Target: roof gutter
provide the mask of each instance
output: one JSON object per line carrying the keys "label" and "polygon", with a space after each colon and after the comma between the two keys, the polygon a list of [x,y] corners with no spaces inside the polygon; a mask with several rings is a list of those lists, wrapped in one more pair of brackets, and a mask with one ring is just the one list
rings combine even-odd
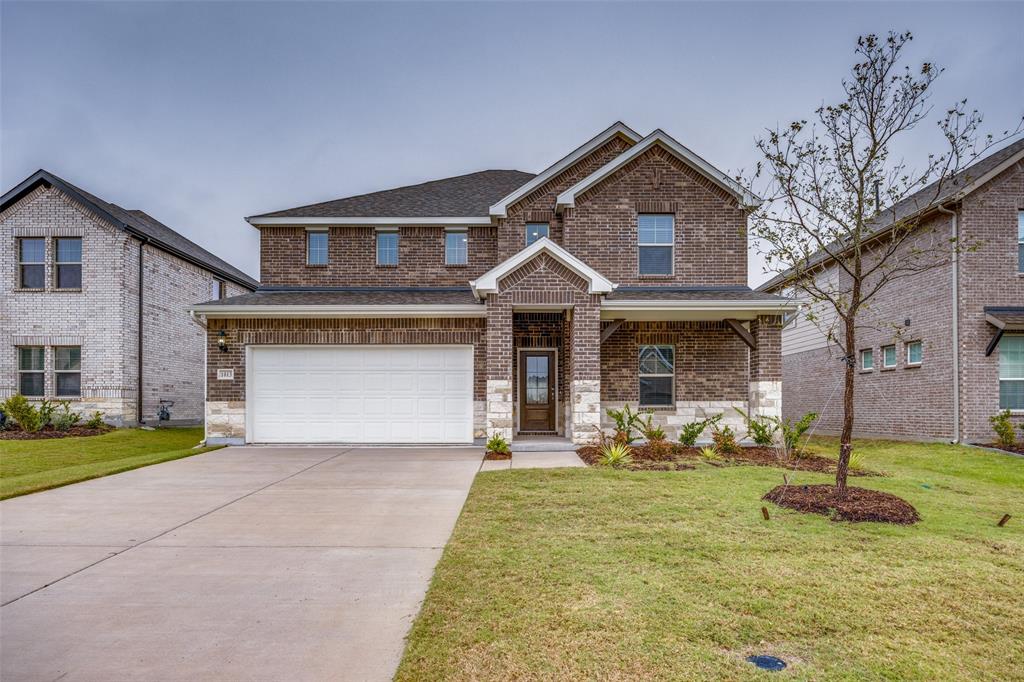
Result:
{"label": "roof gutter", "polygon": [[702,311],[715,310],[738,311],[768,311],[772,313],[796,311],[800,307],[797,302],[786,300],[747,300],[741,301],[721,300],[681,301],[655,300],[604,300],[601,305],[601,310],[644,311]]}
{"label": "roof gutter", "polygon": [[493,224],[490,216],[473,217],[447,217],[441,216],[419,217],[397,217],[377,216],[355,217],[319,217],[307,216],[285,217],[270,217],[252,216],[244,219],[251,225],[256,227],[265,226],[308,226],[321,225],[325,226],[340,225],[369,226],[381,225],[386,226],[489,226]]}
{"label": "roof gutter", "polygon": [[237,318],[369,318],[394,317],[459,317],[463,318],[486,317],[486,307],[479,304],[453,304],[447,305],[407,304],[405,305],[197,305],[190,308],[190,314],[222,319]]}

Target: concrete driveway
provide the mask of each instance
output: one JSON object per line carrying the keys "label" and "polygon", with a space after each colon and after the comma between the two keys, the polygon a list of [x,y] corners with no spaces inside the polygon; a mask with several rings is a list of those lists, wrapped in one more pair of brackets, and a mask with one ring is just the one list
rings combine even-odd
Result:
{"label": "concrete driveway", "polygon": [[402,653],[405,635],[421,604],[434,567],[455,523],[483,456],[480,448],[246,448],[227,449],[5,501],[0,504],[0,677],[4,680],[371,680],[391,678]]}

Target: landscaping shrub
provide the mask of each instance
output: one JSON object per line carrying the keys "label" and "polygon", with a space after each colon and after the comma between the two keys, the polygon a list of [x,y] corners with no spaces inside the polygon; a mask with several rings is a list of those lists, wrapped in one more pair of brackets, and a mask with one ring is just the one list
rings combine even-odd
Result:
{"label": "landscaping shrub", "polygon": [[37,432],[49,423],[53,410],[52,405],[47,401],[43,401],[38,408],[30,403],[23,395],[16,394],[4,402],[0,407],[22,430],[31,433]]}
{"label": "landscaping shrub", "polygon": [[628,403],[621,410],[617,410],[610,408],[606,411],[608,416],[615,422],[615,440],[627,444],[632,443],[635,439],[633,434],[634,430],[642,428],[642,421],[639,413],[633,411]]}
{"label": "landscaping shrub", "polygon": [[0,431],[3,431],[7,429],[9,425],[9,420],[6,413],[0,408]]}
{"label": "landscaping shrub", "polygon": [[105,423],[102,419],[104,412],[96,410],[93,414],[85,423],[84,426],[91,429],[100,429],[104,427]]}
{"label": "landscaping shrub", "polygon": [[653,414],[648,414],[646,421],[641,421],[641,431],[645,439],[650,443],[661,442],[665,441],[666,437],[664,429],[660,426],[653,425]]}
{"label": "landscaping shrub", "polygon": [[706,446],[700,449],[700,455],[705,459],[713,461],[721,461],[723,458],[714,447]]}
{"label": "landscaping shrub", "polygon": [[487,451],[499,454],[510,454],[510,448],[509,443],[500,435],[496,434],[487,441],[486,446]]}
{"label": "landscaping shrub", "polygon": [[748,414],[737,408],[737,410],[745,420],[748,433],[757,445],[766,447],[772,445],[775,441],[775,435],[779,428],[778,420],[769,417],[761,416],[752,419]]}
{"label": "landscaping shrub", "polygon": [[787,460],[794,454],[798,457],[802,456],[802,451],[798,451],[797,448],[800,439],[818,417],[818,413],[810,412],[803,415],[797,422],[793,423],[792,420],[776,420],[782,432],[782,459]]}
{"label": "landscaping shrub", "polygon": [[861,453],[855,451],[850,453],[848,460],[848,467],[850,471],[861,472],[865,470]]}
{"label": "landscaping shrub", "polygon": [[734,454],[740,452],[740,447],[737,442],[734,430],[728,425],[721,426],[717,424],[713,427],[712,435],[712,439],[717,452],[727,454]]}
{"label": "landscaping shrub", "polygon": [[80,416],[71,410],[69,401],[61,401],[58,403],[60,410],[53,420],[53,424],[56,430],[61,431],[66,431],[78,424],[80,420]]}
{"label": "landscaping shrub", "polygon": [[614,468],[619,468],[627,466],[632,463],[631,450],[627,444],[619,442],[603,443],[599,451],[598,465]]}
{"label": "landscaping shrub", "polygon": [[709,426],[712,427],[718,423],[722,417],[721,413],[703,420],[686,424],[680,428],[679,440],[682,445],[689,447],[695,446],[697,440]]}
{"label": "landscaping shrub", "polygon": [[[988,418],[996,434],[999,445],[1006,447],[1011,447],[1015,445],[1016,438],[1014,426],[1010,420],[1011,414],[1010,410],[1006,409]],[[1024,430],[1024,424],[1021,429]]]}

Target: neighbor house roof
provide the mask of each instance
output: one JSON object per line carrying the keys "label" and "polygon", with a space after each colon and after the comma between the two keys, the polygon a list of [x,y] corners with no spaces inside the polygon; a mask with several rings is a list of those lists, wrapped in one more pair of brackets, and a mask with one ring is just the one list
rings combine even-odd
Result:
{"label": "neighbor house roof", "polygon": [[534,174],[516,170],[487,170],[478,172],[304,206],[267,213],[246,218],[252,225],[308,222],[302,219],[329,219],[335,221],[339,218],[473,218],[485,224],[490,222],[488,212],[491,204],[533,178]]}
{"label": "neighbor house roof", "polygon": [[[929,212],[938,205],[956,202],[985,184],[1008,168],[1024,159],[1024,137],[992,153],[968,167],[945,182],[944,186],[939,188],[937,183],[930,184],[883,211],[878,218],[868,224],[869,233],[865,240],[876,239],[902,222],[924,211]],[[780,286],[793,277],[795,270],[789,268],[758,287],[758,291],[769,291]],[[804,268],[811,268],[831,260],[828,251],[836,251],[839,245],[833,242],[826,250],[822,249],[812,255]]]}
{"label": "neighbor house roof", "polygon": [[476,300],[469,287],[264,287],[252,293],[196,304],[190,308],[193,313],[214,317],[253,316],[259,317],[346,316],[381,317],[418,315],[428,316],[435,312],[439,316],[462,317],[477,317],[486,315],[486,307]]}
{"label": "neighbor house roof", "polygon": [[240,270],[175,231],[141,210],[129,210],[104,200],[44,170],[39,170],[9,191],[0,198],[0,210],[5,210],[39,186],[55,187],[108,222],[140,238],[147,239],[153,246],[208,270],[221,277],[249,289],[258,288],[258,282]]}

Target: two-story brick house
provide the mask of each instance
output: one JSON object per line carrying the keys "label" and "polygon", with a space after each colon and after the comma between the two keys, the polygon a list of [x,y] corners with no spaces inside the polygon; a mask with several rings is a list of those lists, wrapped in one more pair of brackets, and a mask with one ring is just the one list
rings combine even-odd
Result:
{"label": "two-story brick house", "polygon": [[725,413],[728,422],[742,424],[734,408],[778,414],[781,394],[780,326],[782,313],[795,307],[781,297],[753,292],[747,286],[746,210],[756,200],[720,171],[660,130],[644,137],[618,122],[536,175],[517,171],[493,170],[249,217],[261,235],[261,288],[255,293],[197,305],[192,310],[208,323],[207,436],[212,442],[466,442],[487,435],[559,434],[578,443],[594,438],[606,409],[627,403],[651,410],[673,437],[680,425],[707,413]]}
{"label": "two-story brick house", "polygon": [[104,411],[106,420],[117,425],[157,420],[163,404],[174,422],[198,422],[203,420],[205,333],[190,317],[188,307],[199,300],[238,295],[255,289],[258,282],[141,211],[127,210],[99,198],[41,169],[3,195],[0,205],[0,400],[19,392],[33,399],[68,399],[78,412]]}
{"label": "two-story brick house", "polygon": [[[988,418],[1002,409],[1010,409],[1017,424],[1024,423],[1024,140],[1018,140],[984,157],[946,184],[937,201],[935,187],[922,190],[894,207],[900,219],[920,214],[920,233],[931,239],[957,239],[968,248],[940,267],[890,285],[869,305],[853,353],[858,370],[855,398],[855,430],[857,435],[943,441],[992,442],[993,434]],[[842,417],[840,394],[829,400],[841,378],[845,352],[821,332],[832,322],[825,307],[815,311],[820,323],[814,324],[799,314],[783,329],[782,342],[785,417],[794,417],[811,410],[821,413],[819,430],[824,433],[838,433]],[[818,277],[830,277],[840,290],[849,288],[849,280],[834,264],[821,257]],[[762,292],[787,293],[789,273],[782,273],[758,288]],[[877,226],[881,238],[891,222]],[[908,239],[906,248],[914,248],[915,239]]]}

